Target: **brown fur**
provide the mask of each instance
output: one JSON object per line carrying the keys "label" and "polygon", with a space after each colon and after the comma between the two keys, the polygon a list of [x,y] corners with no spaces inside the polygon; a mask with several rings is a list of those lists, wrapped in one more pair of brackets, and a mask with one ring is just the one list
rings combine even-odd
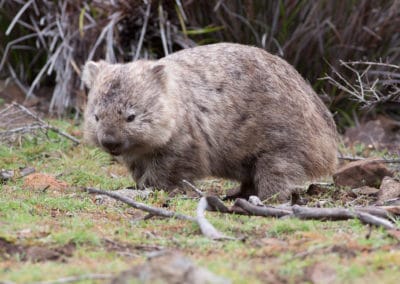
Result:
{"label": "brown fur", "polygon": [[[259,48],[227,43],[221,43],[183,50],[156,61],[140,61],[124,64],[115,64],[88,62],[84,67],[83,80],[90,89],[88,104],[85,114],[85,137],[91,142],[120,157],[132,172],[132,176],[139,186],[150,186],[170,190],[180,185],[182,179],[193,180],[209,176],[215,176],[241,181],[241,196],[258,195],[262,200],[277,193],[281,198],[285,198],[295,186],[304,182],[333,172],[336,166],[336,151],[337,147],[336,128],[330,113],[312,89],[286,61]],[[135,114],[134,121],[126,122],[130,114]]]}

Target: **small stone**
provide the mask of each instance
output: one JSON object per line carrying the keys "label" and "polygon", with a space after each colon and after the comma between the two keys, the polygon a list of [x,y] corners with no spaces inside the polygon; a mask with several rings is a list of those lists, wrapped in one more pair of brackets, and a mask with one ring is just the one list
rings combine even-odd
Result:
{"label": "small stone", "polygon": [[21,169],[20,170],[20,176],[23,177],[29,175],[33,173],[35,173],[35,169],[31,167],[25,167]]}
{"label": "small stone", "polygon": [[334,181],[336,186],[347,186],[353,188],[358,188],[363,186],[367,186],[379,188],[383,178],[386,176],[393,176],[393,174],[380,159],[376,158],[368,158],[368,159],[352,162],[340,168],[333,176]]}
{"label": "small stone", "polygon": [[389,177],[384,177],[380,187],[380,193],[378,197],[378,203],[383,203],[386,201],[400,197],[400,182],[397,180],[393,178]]}
{"label": "small stone", "polygon": [[14,171],[12,170],[6,170],[2,169],[1,171],[0,169],[0,182],[5,182],[13,178],[14,176]]}
{"label": "small stone", "polygon": [[201,267],[197,267],[192,261],[179,253],[173,252],[162,252],[151,258],[144,264],[136,266],[129,270],[123,272],[111,281],[112,284],[139,283],[183,283],[204,284],[208,283],[223,284],[231,283],[231,281],[216,275],[208,270]]}

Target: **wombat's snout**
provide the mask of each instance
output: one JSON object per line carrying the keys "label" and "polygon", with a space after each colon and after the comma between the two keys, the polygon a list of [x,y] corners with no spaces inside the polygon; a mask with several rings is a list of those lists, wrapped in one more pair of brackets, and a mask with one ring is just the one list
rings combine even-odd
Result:
{"label": "wombat's snout", "polygon": [[100,143],[104,149],[105,149],[111,154],[117,156],[121,154],[122,150],[122,143],[111,136],[108,136],[100,140]]}

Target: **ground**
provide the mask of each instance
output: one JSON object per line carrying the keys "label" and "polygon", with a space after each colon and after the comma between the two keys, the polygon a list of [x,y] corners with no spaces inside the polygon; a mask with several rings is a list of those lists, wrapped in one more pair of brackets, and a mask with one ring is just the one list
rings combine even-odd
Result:
{"label": "ground", "polygon": [[[26,137],[11,144],[0,144],[0,169],[14,170],[14,177],[0,184],[0,281],[23,283],[54,280],[67,276],[94,273],[116,274],[144,262],[149,254],[164,250],[179,251],[200,266],[237,283],[397,283],[400,276],[400,249],[398,239],[391,237],[384,229],[370,228],[355,220],[335,222],[310,221],[229,215],[212,212],[207,212],[207,218],[214,226],[227,235],[243,238],[235,241],[213,241],[204,237],[195,223],[172,219],[154,218],[143,220],[144,213],[119,203],[98,203],[97,197],[86,193],[80,189],[88,186],[111,190],[123,188],[134,184],[125,169],[100,150],[83,145],[74,146],[72,142],[50,131],[46,135]],[[180,195],[171,198],[164,191],[158,191],[141,202],[164,208],[194,216],[198,200],[186,198]],[[228,181],[210,179],[197,184],[201,189],[222,193],[233,184]],[[332,196],[344,196],[340,189],[330,189],[318,198],[326,200],[328,205],[343,204],[342,199],[333,200]],[[79,128],[67,122],[52,121],[52,123],[68,132],[79,136]],[[34,168],[36,173],[21,178],[21,170],[29,167]],[[99,280],[86,280],[81,283],[103,283]]]}

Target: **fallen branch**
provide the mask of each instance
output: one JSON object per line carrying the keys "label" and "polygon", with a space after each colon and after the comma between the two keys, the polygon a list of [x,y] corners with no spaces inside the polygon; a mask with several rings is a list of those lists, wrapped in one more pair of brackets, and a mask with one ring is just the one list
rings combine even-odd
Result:
{"label": "fallen branch", "polygon": [[204,195],[204,193],[187,180],[183,179],[182,182],[183,183],[187,185],[194,191],[200,196],[198,197],[203,197]]}
{"label": "fallen branch", "polygon": [[316,208],[304,207],[296,205],[292,206],[293,215],[301,219],[314,219],[326,221],[327,220],[333,221],[340,220],[344,220],[353,219],[355,216],[354,212],[344,208]]}
{"label": "fallen branch", "polygon": [[58,128],[51,125],[42,119],[37,115],[24,106],[20,104],[14,102],[12,105],[18,108],[22,111],[30,116],[41,124],[40,127],[46,129],[51,130],[64,137],[72,141],[77,145],[80,144],[80,141],[74,137],[63,131]]}
{"label": "fallen branch", "polygon": [[217,230],[215,228],[205,217],[205,211],[209,206],[206,198],[202,197],[198,205],[197,210],[197,222],[200,228],[202,233],[207,237],[213,240],[236,240],[236,238],[226,236]]}
{"label": "fallen branch", "polygon": [[160,208],[149,206],[145,204],[138,202],[137,202],[130,198],[125,197],[119,194],[115,193],[111,191],[106,191],[94,188],[85,188],[84,190],[88,192],[88,193],[92,193],[109,196],[110,197],[127,204],[133,207],[134,208],[144,211],[156,216],[166,217],[171,218],[175,218],[183,220],[196,221],[196,219],[190,216]]}
{"label": "fallen branch", "polygon": [[254,205],[244,199],[238,199],[237,198],[234,205],[240,207],[251,215],[269,217],[281,217],[285,216],[293,214],[291,213],[293,212],[289,210],[263,206],[264,207]]}
{"label": "fallen branch", "polygon": [[190,216],[175,212],[160,208],[154,207],[137,202],[130,198],[125,197],[121,195],[110,191],[106,191],[94,188],[85,188],[84,190],[89,193],[104,195],[108,196],[117,200],[125,203],[137,209],[147,212],[152,216],[158,216],[171,218],[175,218],[195,222],[198,224],[203,235],[213,240],[238,240],[232,237],[226,236],[219,232],[205,217],[205,212],[209,207],[206,197],[201,198],[197,208],[197,214],[196,219]]}
{"label": "fallen branch", "polygon": [[232,207],[222,211],[224,213],[234,213],[243,214],[243,210],[246,214],[254,216],[275,217],[279,218],[287,216],[296,217],[300,219],[306,219],[327,221],[328,220],[333,221],[353,219],[358,219],[363,223],[381,227],[388,229],[397,229],[396,225],[391,222],[393,218],[391,213],[396,212],[399,208],[394,209],[391,207],[391,211],[386,210],[385,208],[373,207],[341,208],[312,208],[298,205],[288,206],[281,208],[262,206],[255,205],[244,199],[238,198]]}
{"label": "fallen branch", "polygon": [[[393,218],[394,215],[399,215],[400,212],[396,213],[392,212],[389,210],[384,208],[384,206],[375,207],[371,206],[367,206],[369,207],[355,207],[355,210],[358,212],[368,213],[375,216],[382,218],[388,219],[394,221]],[[397,209],[400,209],[400,208],[397,207]]]}
{"label": "fallen branch", "polygon": [[357,212],[356,215],[357,217],[362,223],[372,225],[379,227],[382,227],[389,230],[393,230],[397,229],[396,225],[385,219],[369,214],[370,213]]}
{"label": "fallen branch", "polygon": [[[350,161],[357,161],[364,160],[367,159],[363,157],[351,156],[338,156],[338,159]],[[390,159],[380,158],[382,159],[377,159],[373,161],[379,162],[388,163],[400,163],[400,159]]]}
{"label": "fallen branch", "polygon": [[69,283],[80,282],[86,280],[104,280],[113,278],[114,276],[110,274],[84,274],[86,275],[73,276],[57,279],[49,281],[37,282],[30,283],[33,284],[60,284]]}
{"label": "fallen branch", "polygon": [[293,208],[294,217],[295,216],[301,219],[333,220],[331,221],[339,220],[358,219],[362,222],[366,224],[382,227],[386,229],[395,229],[396,227],[393,223],[383,218],[373,215],[369,213],[357,211],[351,211],[350,209],[340,208],[311,208],[303,207],[296,205]]}

